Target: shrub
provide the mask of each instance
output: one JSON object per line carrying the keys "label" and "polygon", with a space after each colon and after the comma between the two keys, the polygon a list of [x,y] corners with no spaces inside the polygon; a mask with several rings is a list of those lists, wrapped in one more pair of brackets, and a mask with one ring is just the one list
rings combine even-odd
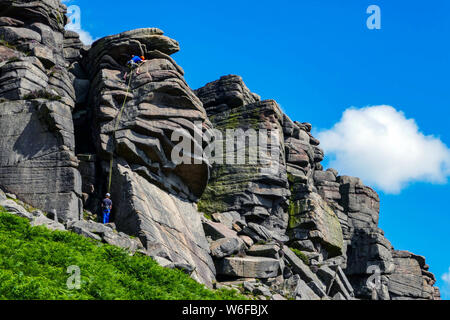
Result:
{"label": "shrub", "polygon": [[10,63],[17,62],[21,61],[21,59],[17,57],[11,57],[13,58],[9,58],[8,61]]}
{"label": "shrub", "polygon": [[[198,283],[181,271],[162,268],[152,259],[139,253],[131,257],[125,250],[89,239],[70,232],[51,231],[43,227],[30,227],[28,220],[6,213],[0,207],[0,299],[25,300],[116,300],[198,300],[243,299],[236,291],[226,290],[213,291]],[[81,271],[81,289],[69,290],[66,283],[70,275],[66,272],[69,266],[78,266]]]}
{"label": "shrub", "polygon": [[19,51],[16,46],[13,45],[8,42],[2,37],[1,39],[0,37],[0,45],[1,45],[13,50]]}
{"label": "shrub", "polygon": [[294,248],[290,248],[306,265],[310,265],[310,263],[309,259],[303,252],[299,250]]}

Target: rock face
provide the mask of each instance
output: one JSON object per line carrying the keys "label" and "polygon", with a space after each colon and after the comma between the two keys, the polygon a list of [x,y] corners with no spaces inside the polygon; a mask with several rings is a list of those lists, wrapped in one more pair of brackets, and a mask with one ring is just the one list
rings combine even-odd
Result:
{"label": "rock face", "polygon": [[[97,166],[91,164],[90,174],[82,176],[87,182],[98,175],[107,183],[110,165],[112,169],[111,192],[116,204],[113,208],[114,221],[119,229],[140,238],[150,255],[164,258],[176,264],[187,264],[194,267],[193,277],[211,286],[216,270],[209,255],[209,246],[202,230],[200,216],[194,202],[203,192],[208,180],[209,166],[207,162],[192,157],[188,163],[178,164],[172,160],[172,152],[178,141],[173,139],[174,134],[180,133],[189,144],[196,144],[195,134],[210,126],[202,104],[183,79],[183,71],[169,55],[179,50],[177,41],[164,36],[161,30],[152,28],[136,30],[104,38],[94,43],[81,62],[88,74],[91,87],[87,105],[93,109],[89,120],[93,129],[91,133],[97,158]],[[130,73],[123,67],[132,54],[143,55],[148,59],[140,69],[140,74]],[[103,191],[107,187],[105,182],[94,187]],[[95,167],[101,168],[101,172],[93,172]],[[201,149],[201,145],[194,146]]]}
{"label": "rock face", "polygon": [[[214,127],[219,133],[217,137],[219,144],[224,146],[223,155],[209,161],[214,162],[208,186],[199,203],[199,209],[207,213],[217,213],[238,212],[244,221],[257,223],[257,228],[248,231],[259,234],[259,240],[268,238],[260,228],[267,229],[273,238],[285,240],[284,232],[288,223],[288,217],[286,213],[287,201],[290,194],[284,158],[284,152],[281,148],[283,139],[283,116],[280,108],[274,100],[261,101],[257,95],[251,93],[245,85],[240,77],[234,76],[227,76],[215,81],[196,91],[202,102]],[[239,140],[244,137],[245,133],[261,139],[258,134],[262,129],[272,132],[274,139],[264,134],[267,141],[267,150],[256,149],[250,145],[251,138]],[[236,139],[232,142],[230,149],[227,145],[226,141],[230,129],[235,130],[232,134]],[[235,154],[243,148],[248,150],[243,155],[244,160],[241,164]],[[258,154],[256,161],[250,161],[249,155]],[[271,152],[276,155],[275,159],[271,156]]]}
{"label": "rock face", "polygon": [[418,299],[422,300],[439,299],[440,295],[438,288],[433,287],[436,282],[436,278],[432,273],[428,271],[429,266],[425,264],[425,258],[421,256],[418,256],[406,251],[394,251],[392,255],[393,257],[395,268],[393,272],[388,277],[387,285],[392,300],[397,300]]}
{"label": "rock face", "polygon": [[[415,265],[415,260],[409,257],[400,258],[378,225],[380,202],[376,192],[362,183],[357,177],[340,176],[335,169],[324,170],[321,162],[324,158],[324,152],[319,148],[320,142],[311,135],[312,126],[308,123],[293,122],[287,115],[282,114],[274,101],[260,101],[258,96],[250,92],[239,76],[226,76],[195,91],[202,101],[214,128],[223,134],[229,129],[243,129],[245,134],[252,129],[265,129],[274,130],[279,138],[279,158],[276,158],[278,170],[268,175],[259,174],[264,165],[247,163],[243,164],[213,164],[210,181],[199,203],[199,208],[223,226],[214,229],[221,230],[227,227],[236,230],[238,235],[249,237],[252,242],[285,243],[282,256],[276,256],[268,250],[261,256],[279,259],[284,285],[290,293],[275,290],[276,294],[302,299],[415,299],[439,299],[439,290],[433,287],[435,279],[427,270]],[[229,259],[215,256],[215,260],[222,275],[239,277],[230,266]],[[251,256],[258,251],[249,246],[243,255]],[[206,234],[215,237],[208,226]],[[228,233],[221,231],[223,237]],[[243,257],[237,260],[243,263]],[[252,151],[247,142],[246,147]]]}
{"label": "rock face", "polygon": [[193,277],[206,284],[211,285],[214,279],[215,269],[211,258],[209,246],[202,228],[201,217],[196,208],[195,204],[165,191],[131,170],[119,165],[115,174],[115,186],[112,195],[117,203],[115,221],[118,228],[128,234],[139,237],[146,249],[148,254],[153,257],[162,257],[176,264],[187,264],[195,268]]}
{"label": "rock face", "polygon": [[[225,76],[194,91],[185,83],[183,70],[170,55],[180,50],[179,44],[156,28],[138,29],[103,38],[85,47],[75,32],[64,30],[66,7],[56,0],[34,1],[0,1],[0,160],[0,188],[0,204],[12,213],[28,218],[33,225],[44,225],[57,230],[67,229],[91,238],[149,255],[164,266],[183,270],[197,280],[211,287],[234,287],[261,299],[351,300],[356,299],[440,299],[439,289],[434,286],[436,280],[424,258],[405,251],[396,251],[378,227],[380,204],[378,194],[357,178],[340,175],[335,169],[323,169],[324,153],[311,133],[311,124],[292,121],[274,100],[264,100],[250,91],[239,76]],[[87,211],[100,215],[100,200],[108,190],[113,198],[112,226],[84,220],[90,216]],[[146,60],[136,72],[124,67],[132,55],[145,56]],[[41,210],[25,210],[18,200]]]}
{"label": "rock face", "polygon": [[317,263],[342,254],[343,246],[343,236],[342,229],[337,215],[329,206],[319,194],[314,184],[314,177],[323,174],[321,162],[324,157],[324,152],[318,147],[319,143],[311,134],[311,125],[304,123],[293,123],[285,114],[284,119],[284,127],[287,170],[290,184],[291,194],[288,211],[289,215],[289,224],[288,233],[294,246],[303,251],[303,241],[310,241],[312,245],[309,251],[317,253]]}
{"label": "rock face", "polygon": [[[183,78],[184,72],[169,55],[178,51],[178,43],[162,35],[162,30],[150,28],[132,31],[101,39],[94,43],[83,63],[90,76],[92,90],[89,99],[89,105],[94,107],[93,121],[94,127],[93,133],[97,153],[105,160],[109,161],[111,154],[126,161],[133,171],[144,177],[149,181],[182,198],[193,201],[202,194],[208,181],[209,165],[201,159],[190,159],[192,164],[178,164],[172,161],[172,151],[178,141],[174,141],[173,134],[184,133],[183,138],[196,147],[201,149],[194,137],[195,133],[210,125],[201,102],[190,89]],[[145,55],[148,60],[144,64],[139,75],[134,73],[123,79],[127,70],[123,66],[132,54]]]}
{"label": "rock face", "polygon": [[0,36],[2,40],[0,66],[0,185],[9,192],[17,194],[23,200],[46,211],[56,210],[61,221],[78,220],[81,213],[81,178],[77,168],[78,162],[75,156],[75,147],[72,111],[75,105],[71,74],[66,69],[67,63],[63,55],[65,15],[65,6],[54,0],[44,1],[1,1],[0,6]]}

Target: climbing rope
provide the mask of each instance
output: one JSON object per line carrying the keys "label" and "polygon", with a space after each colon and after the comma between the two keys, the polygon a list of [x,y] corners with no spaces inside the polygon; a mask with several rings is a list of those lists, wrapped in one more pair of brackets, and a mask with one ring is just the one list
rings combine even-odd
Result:
{"label": "climbing rope", "polygon": [[[126,93],[122,107],[120,110],[118,117],[117,116],[116,121],[113,132],[113,139],[115,139],[115,134],[117,130],[120,123],[121,117],[123,113],[127,100],[130,89],[131,82],[133,75],[133,70],[134,69],[130,68],[130,76],[128,84]],[[110,193],[111,192],[112,174],[113,161],[114,149],[111,153],[109,170],[108,191],[106,192]],[[114,142],[113,144],[113,149],[114,147]]]}

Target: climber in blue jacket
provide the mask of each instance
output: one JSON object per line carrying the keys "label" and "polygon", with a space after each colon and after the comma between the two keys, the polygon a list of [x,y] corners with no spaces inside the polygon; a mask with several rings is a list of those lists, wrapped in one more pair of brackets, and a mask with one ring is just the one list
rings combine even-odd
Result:
{"label": "climber in blue jacket", "polygon": [[[140,57],[138,56],[133,55],[131,59],[127,62],[127,66],[132,70],[135,68],[137,68],[136,73],[137,75],[141,74],[139,72],[139,66],[145,61],[145,57],[143,56]],[[124,78],[125,80],[128,73],[129,72],[126,72]]]}
{"label": "climber in blue jacket", "polygon": [[102,202],[103,219],[103,223],[105,224],[109,223],[111,210],[112,208],[112,201],[110,198],[111,196],[108,192]]}

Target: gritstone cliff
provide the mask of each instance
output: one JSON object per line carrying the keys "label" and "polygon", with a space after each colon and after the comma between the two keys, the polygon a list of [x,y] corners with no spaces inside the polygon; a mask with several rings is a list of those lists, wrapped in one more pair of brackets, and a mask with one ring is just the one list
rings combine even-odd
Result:
{"label": "gritstone cliff", "polygon": [[[439,289],[434,286],[436,280],[422,256],[395,250],[378,225],[380,203],[377,193],[357,178],[345,176],[332,169],[325,170],[321,164],[324,154],[319,141],[311,135],[311,124],[292,121],[273,100],[261,101],[260,97],[249,90],[239,76],[227,75],[194,91],[184,80],[184,71],[170,56],[179,50],[179,44],[156,28],[139,29],[103,38],[88,47],[84,46],[76,33],[64,30],[66,7],[56,0],[33,1],[1,0],[0,6],[0,187],[25,202],[54,216],[69,229],[87,236],[102,226],[87,220],[87,212],[97,213],[102,195],[108,190],[108,180],[111,172],[111,192],[114,200],[113,221],[130,247],[128,235],[138,238],[132,245],[163,264],[186,270],[194,279],[211,287],[234,287],[256,296],[277,299],[440,299]],[[171,160],[176,144],[172,138],[174,132],[184,132],[184,137],[195,150],[205,148],[204,141],[198,142],[195,136],[213,130],[225,137],[228,129],[257,132],[265,130],[277,138],[268,142],[268,148],[278,156],[267,161],[274,170],[261,163],[217,164],[210,159],[188,154],[189,161],[181,163]],[[132,53],[147,57],[139,73],[125,74],[127,61]]]}

